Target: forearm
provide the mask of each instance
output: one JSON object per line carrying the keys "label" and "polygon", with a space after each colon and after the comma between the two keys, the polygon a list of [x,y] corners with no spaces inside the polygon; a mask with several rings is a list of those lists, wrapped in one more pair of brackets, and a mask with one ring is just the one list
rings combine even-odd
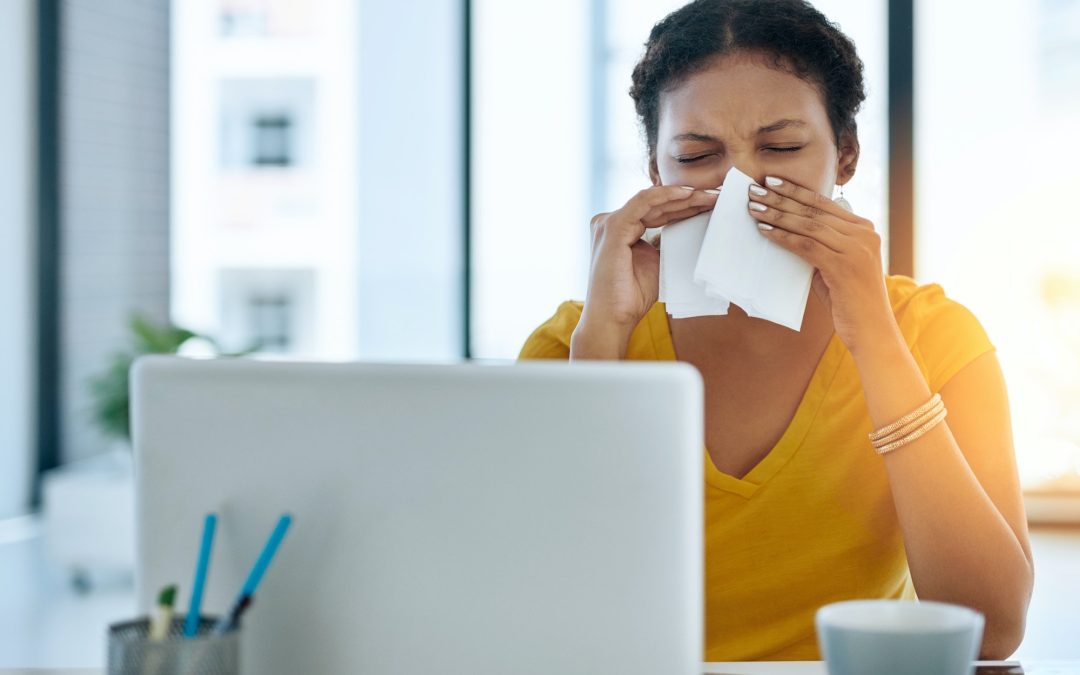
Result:
{"label": "forearm", "polygon": [[[949,430],[947,420],[913,442],[883,456],[906,549],[912,580],[920,598],[958,603],[975,608],[986,615],[983,655],[1002,659],[1013,651],[1021,638],[1033,577],[1032,567],[1017,536],[978,481]],[[881,428],[928,401],[932,393],[898,332],[876,342],[874,349],[855,355],[873,427]]]}

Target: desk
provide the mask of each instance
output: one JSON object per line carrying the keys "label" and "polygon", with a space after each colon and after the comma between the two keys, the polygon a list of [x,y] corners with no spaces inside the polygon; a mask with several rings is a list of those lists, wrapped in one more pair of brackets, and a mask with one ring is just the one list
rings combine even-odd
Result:
{"label": "desk", "polygon": [[[704,675],[828,675],[823,662],[731,662],[729,663],[704,663]],[[1080,661],[1032,661],[1023,666],[1025,675],[1080,675]],[[0,669],[0,675],[105,675],[105,671],[96,669]],[[1014,666],[1020,663],[1015,661],[999,661],[995,662],[978,662],[978,665]]]}
{"label": "desk", "polygon": [[20,669],[0,669],[0,675],[105,675],[105,671],[97,669],[69,668],[71,669],[60,668],[56,669]]}
{"label": "desk", "polygon": [[[823,662],[817,661],[805,662],[750,662],[704,663],[704,675],[827,675],[827,671]],[[1009,674],[1009,666],[1023,666],[1023,675],[1080,675],[1080,661],[1033,661],[1022,664],[1017,661],[982,661],[975,664],[979,666],[995,666],[994,673]],[[984,672],[990,672],[987,668]]]}

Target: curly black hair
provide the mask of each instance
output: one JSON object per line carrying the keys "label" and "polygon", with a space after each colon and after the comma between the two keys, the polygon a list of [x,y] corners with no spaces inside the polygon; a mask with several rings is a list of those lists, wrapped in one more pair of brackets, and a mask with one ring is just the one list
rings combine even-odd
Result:
{"label": "curly black hair", "polygon": [[821,13],[804,0],[695,0],[673,12],[654,26],[645,45],[645,52],[633,71],[630,93],[645,133],[650,159],[655,157],[658,130],[659,101],[662,93],[678,86],[690,76],[707,68],[718,57],[738,52],[760,53],[771,59],[771,65],[794,74],[818,87],[822,94],[837,146],[843,134],[851,134],[853,140],[857,139],[855,116],[865,98],[862,61],[857,54],[853,42]]}

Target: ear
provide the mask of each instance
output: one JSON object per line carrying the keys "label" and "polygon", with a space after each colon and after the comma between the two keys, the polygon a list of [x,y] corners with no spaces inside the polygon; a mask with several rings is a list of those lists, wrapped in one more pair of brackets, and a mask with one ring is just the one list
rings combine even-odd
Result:
{"label": "ear", "polygon": [[649,175],[653,186],[658,186],[662,184],[659,173],[657,160],[654,152],[650,153],[649,164]]}
{"label": "ear", "polygon": [[860,153],[860,146],[857,137],[854,132],[848,131],[844,131],[841,135],[838,150],[837,173],[836,184],[843,185],[850,181],[855,173]]}

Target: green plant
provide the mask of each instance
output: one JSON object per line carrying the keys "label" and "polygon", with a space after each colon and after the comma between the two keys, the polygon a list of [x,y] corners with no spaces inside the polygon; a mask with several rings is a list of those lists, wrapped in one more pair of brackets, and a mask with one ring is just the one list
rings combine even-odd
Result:
{"label": "green plant", "polygon": [[129,323],[132,341],[130,350],[112,354],[107,369],[90,379],[89,386],[92,398],[92,415],[94,421],[104,435],[115,439],[130,440],[130,417],[129,372],[134,359],[147,354],[175,354],[185,342],[193,338],[205,339],[216,348],[215,343],[209,338],[170,324],[159,325],[140,314],[133,314]]}

